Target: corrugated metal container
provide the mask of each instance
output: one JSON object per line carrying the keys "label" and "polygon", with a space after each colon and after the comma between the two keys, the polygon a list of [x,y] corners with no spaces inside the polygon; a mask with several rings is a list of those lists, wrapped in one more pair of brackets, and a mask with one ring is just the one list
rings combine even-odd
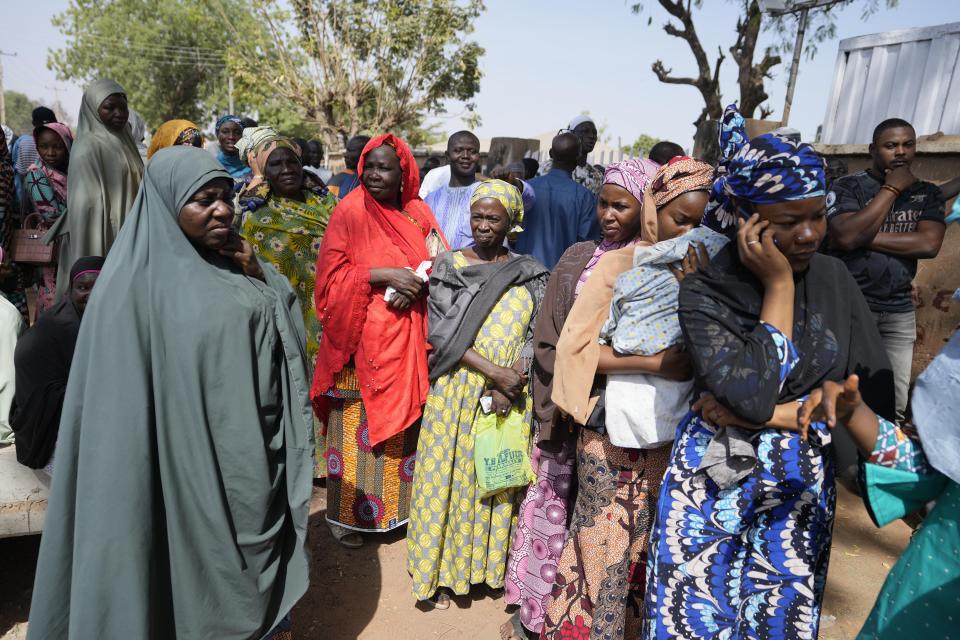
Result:
{"label": "corrugated metal container", "polygon": [[956,71],[960,44],[960,22],[931,27],[907,29],[846,39],[840,42],[833,83],[820,141],[827,144],[869,144],[873,128],[885,118],[898,117],[911,121],[919,135],[935,133],[960,134],[960,72]]}

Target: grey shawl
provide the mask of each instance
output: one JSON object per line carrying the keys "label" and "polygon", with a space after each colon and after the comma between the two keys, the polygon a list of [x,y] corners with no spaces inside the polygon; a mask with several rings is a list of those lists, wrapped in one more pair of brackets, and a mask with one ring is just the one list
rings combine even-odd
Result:
{"label": "grey shawl", "polygon": [[61,296],[69,285],[69,270],[78,258],[85,256],[106,256],[112,245],[136,197],[143,172],[143,162],[128,126],[116,133],[99,119],[98,108],[109,95],[126,93],[119,84],[111,80],[100,80],[91,84],[84,92],[78,122],[75,141],[71,150],[67,212],[57,220],[47,237],[48,241],[60,237],[60,247],[57,280],[57,294]]}
{"label": "grey shawl", "polygon": [[500,298],[510,287],[522,285],[528,288],[535,303],[535,310],[528,327],[527,343],[522,356],[532,361],[532,331],[550,272],[532,256],[512,254],[506,262],[470,265],[458,269],[453,262],[454,252],[446,252],[437,258],[430,277],[430,293],[428,301],[428,341],[432,347],[428,355],[429,378],[431,382],[456,367],[466,351],[473,345],[479,330]]}
{"label": "grey shawl", "polygon": [[177,224],[178,212],[191,195],[210,180],[230,177],[208,152],[180,145],[161,151],[153,158],[128,219],[108,257],[85,312],[69,377],[58,438],[55,470],[38,563],[29,623],[28,639],[147,638],[209,638],[246,640],[263,638],[291,609],[308,587],[308,560],[305,546],[312,481],[312,425],[304,332],[297,298],[286,280],[265,262],[266,283],[246,277],[226,259],[194,248]]}

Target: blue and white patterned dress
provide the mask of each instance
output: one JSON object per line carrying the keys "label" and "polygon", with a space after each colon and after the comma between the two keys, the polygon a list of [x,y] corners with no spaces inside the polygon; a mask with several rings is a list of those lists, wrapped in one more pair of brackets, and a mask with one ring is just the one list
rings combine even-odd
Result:
{"label": "blue and white patterned dress", "polygon": [[[798,433],[775,429],[763,429],[753,438],[758,461],[748,476],[727,489],[721,489],[698,468],[717,429],[692,412],[679,425],[671,462],[661,488],[656,524],[651,539],[647,594],[648,638],[712,638],[737,639],[816,638],[820,606],[826,574],[835,504],[835,495],[830,435],[824,424],[814,425],[808,440],[804,443]],[[769,325],[761,325],[769,331],[780,360],[779,381],[781,386],[800,359],[794,346],[783,334]]]}

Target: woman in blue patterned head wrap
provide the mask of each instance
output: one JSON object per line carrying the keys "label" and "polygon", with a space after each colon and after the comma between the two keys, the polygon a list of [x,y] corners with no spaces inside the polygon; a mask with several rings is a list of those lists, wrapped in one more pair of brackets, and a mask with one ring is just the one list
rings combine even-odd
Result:
{"label": "woman in blue patterned head wrap", "polygon": [[746,140],[727,135],[721,177],[715,182],[711,197],[713,227],[735,232],[736,237],[704,269],[683,279],[679,299],[679,317],[701,396],[679,427],[657,507],[650,545],[646,597],[649,638],[816,638],[835,509],[834,464],[830,430],[821,422],[802,433],[797,428],[797,411],[808,394],[828,380],[837,381],[854,372],[861,376],[864,399],[876,413],[893,418],[893,379],[877,329],[858,287],[841,261],[816,252],[826,232],[823,162],[811,147],[784,130]]}
{"label": "woman in blue patterned head wrap", "polygon": [[734,103],[726,108],[720,124],[719,143],[721,154],[718,169],[718,177],[714,183],[703,223],[717,231],[731,234],[735,231],[737,218],[749,218],[749,207],[745,203],[764,204],[810,199],[824,196],[826,192],[823,158],[809,145],[800,141],[799,132],[792,129],[782,129],[747,140],[745,123]]}

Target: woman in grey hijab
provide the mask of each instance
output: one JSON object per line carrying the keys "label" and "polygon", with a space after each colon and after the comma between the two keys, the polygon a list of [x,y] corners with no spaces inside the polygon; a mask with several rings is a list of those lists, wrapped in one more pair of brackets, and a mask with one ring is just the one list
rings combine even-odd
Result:
{"label": "woman in grey hijab", "polygon": [[38,563],[28,634],[31,639],[130,638],[206,638],[250,640],[273,637],[309,584],[305,544],[313,470],[312,419],[302,316],[292,287],[267,263],[260,263],[249,246],[231,229],[233,181],[210,153],[179,145],[161,151],[151,160],[138,196],[86,307],[68,382],[57,445],[57,460]]}
{"label": "woman in grey hijab", "polygon": [[97,80],[84,91],[75,138],[70,157],[70,186],[67,203],[67,213],[59,218],[47,236],[48,240],[61,239],[58,272],[58,295],[62,295],[69,281],[69,268],[79,257],[91,255],[107,255],[134,200],[143,174],[143,162],[127,123],[129,115],[125,90],[113,80]]}

